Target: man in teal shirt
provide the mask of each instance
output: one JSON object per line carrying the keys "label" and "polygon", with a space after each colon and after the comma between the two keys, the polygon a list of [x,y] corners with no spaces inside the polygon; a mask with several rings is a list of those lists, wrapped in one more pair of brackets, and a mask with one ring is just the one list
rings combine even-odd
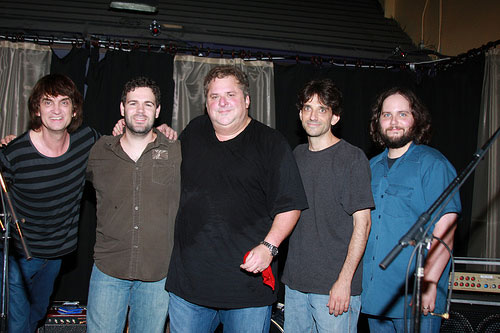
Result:
{"label": "man in teal shirt", "polygon": [[[454,168],[440,152],[426,145],[430,139],[430,118],[427,110],[412,91],[400,88],[394,88],[382,93],[373,109],[371,128],[372,139],[386,148],[380,155],[374,157],[370,162],[372,174],[372,189],[376,209],[372,211],[372,228],[367,245],[363,262],[364,266],[362,302],[362,312],[367,314],[371,332],[402,332],[404,328],[404,293],[406,269],[413,247],[406,247],[385,271],[378,266],[395,244],[410,228],[421,214],[424,213],[456,176]],[[441,317],[430,316],[430,313],[442,313],[445,308],[450,257],[445,247],[434,239],[431,247],[426,255],[423,284],[421,332],[439,332]],[[461,209],[459,196],[457,193],[436,218],[436,224],[431,230],[434,236],[441,239],[452,249],[457,216]],[[415,267],[414,262],[409,276],[413,277]],[[411,300],[410,294],[407,307]]]}

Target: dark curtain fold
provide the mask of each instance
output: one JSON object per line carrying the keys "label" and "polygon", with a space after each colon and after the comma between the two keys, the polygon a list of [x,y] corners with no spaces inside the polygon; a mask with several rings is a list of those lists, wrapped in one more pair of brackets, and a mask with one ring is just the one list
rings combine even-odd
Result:
{"label": "dark curtain fold", "polygon": [[[382,150],[372,143],[369,134],[370,110],[377,94],[384,90],[396,85],[413,88],[429,108],[433,121],[433,139],[431,145],[440,150],[451,162],[459,172],[466,166],[476,149],[476,145],[484,63],[484,55],[471,58],[464,64],[452,66],[445,70],[418,73],[410,70],[393,70],[373,68],[338,67],[323,67],[301,64],[285,65],[275,64],[275,87],[276,123],[277,129],[283,133],[292,147],[308,141],[298,119],[298,111],[295,105],[297,93],[306,82],[312,79],[331,78],[343,93],[343,112],[340,122],[334,129],[336,135],[363,149],[370,159]],[[472,178],[461,188],[461,198],[463,206],[463,213],[458,225],[456,236],[455,255],[466,255],[472,200],[473,179]]]}
{"label": "dark curtain fold", "polygon": [[173,56],[163,53],[148,53],[137,51],[128,52],[120,51],[108,51],[101,61],[96,61],[94,56],[90,64],[87,79],[88,90],[84,106],[86,123],[103,134],[110,134],[117,120],[121,118],[119,105],[124,84],[129,80],[138,76],[145,76],[154,80],[160,87],[162,96],[161,103],[162,108],[156,124],[166,123],[171,124],[174,87],[173,76]]}
{"label": "dark curtain fold", "polygon": [[[457,64],[445,70],[441,70],[434,76],[424,76],[417,91],[428,107],[432,115],[433,135],[431,145],[441,151],[450,161],[459,173],[465,168],[478,148],[477,141],[482,89],[485,56],[482,54],[466,60],[463,64]],[[470,232],[474,180],[473,174],[464,184],[460,190],[462,206],[462,212],[455,235],[455,245],[454,256],[467,256],[467,249]]]}
{"label": "dark curtain fold", "polygon": [[86,65],[88,60],[90,49],[73,47],[68,54],[61,58],[56,55],[56,53],[52,52],[52,56],[50,72],[52,74],[64,74],[71,78],[83,96],[85,91],[84,90],[85,79],[86,73]]}
{"label": "dark curtain fold", "polygon": [[[53,301],[77,300],[86,305],[88,289],[92,263],[93,245],[95,241],[95,199],[95,195],[93,190],[90,186],[86,186],[82,200],[81,211],[81,216],[79,226],[79,241],[77,251],[65,256],[62,264],[61,271],[54,286]],[[66,55],[60,58],[53,50],[51,65],[51,75],[57,73],[66,75],[72,79],[80,92],[84,95],[87,64],[90,52],[90,49],[73,47]]]}

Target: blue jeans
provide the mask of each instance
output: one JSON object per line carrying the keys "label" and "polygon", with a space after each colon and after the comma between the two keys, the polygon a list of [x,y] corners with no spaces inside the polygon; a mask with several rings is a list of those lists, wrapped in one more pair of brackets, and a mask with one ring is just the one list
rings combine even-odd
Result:
{"label": "blue jeans", "polygon": [[[35,332],[40,321],[45,317],[49,304],[55,280],[59,272],[62,260],[60,259],[45,259],[33,258],[29,261],[22,257],[15,255],[9,255],[9,275],[8,273],[9,284],[8,332],[19,333],[30,333]],[[0,251],[1,258],[3,258],[3,251]]]}
{"label": "blue jeans", "polygon": [[235,309],[225,309],[211,308],[197,305],[189,302],[171,293],[169,309],[170,323],[170,333],[210,333],[214,331],[221,322],[224,328],[224,332],[233,333],[233,332],[244,333],[268,333],[270,328],[271,306],[255,307]]}
{"label": "blue jeans", "polygon": [[128,318],[129,320],[129,330],[131,333],[142,332],[164,332],[168,310],[169,298],[169,293],[164,289],[166,278],[159,281],[151,282],[146,282],[135,280],[127,280],[112,277],[102,272],[94,265],[92,271],[89,287],[87,310],[87,328],[88,332],[111,333],[111,332],[122,333],[125,325],[128,307],[130,307]]}
{"label": "blue jeans", "polygon": [[296,333],[309,332],[357,332],[357,323],[360,311],[360,307],[361,303],[360,296],[351,296],[348,312],[338,316],[330,315],[327,305],[329,300],[329,295],[316,294],[310,293],[304,293],[285,286],[285,314],[284,329],[286,333],[298,332]]}
{"label": "blue jeans", "polygon": [[[370,332],[380,332],[387,333],[391,332],[404,333],[404,320],[401,318],[393,318],[373,316],[368,316],[368,321]],[[422,316],[421,320],[420,331],[423,333],[439,333],[441,324],[441,318],[428,315],[429,316]],[[410,331],[411,323],[411,319],[407,319],[407,332],[412,332]]]}

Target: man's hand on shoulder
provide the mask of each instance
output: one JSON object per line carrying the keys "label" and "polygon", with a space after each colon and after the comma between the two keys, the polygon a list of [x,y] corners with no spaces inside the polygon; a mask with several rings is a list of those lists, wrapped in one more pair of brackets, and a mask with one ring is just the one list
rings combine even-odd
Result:
{"label": "man's hand on shoulder", "polygon": [[176,140],[178,136],[176,131],[174,130],[166,124],[159,125],[156,129],[165,135],[168,139],[172,140]]}
{"label": "man's hand on shoulder", "polygon": [[5,146],[10,142],[16,138],[16,136],[14,135],[8,135],[6,136],[0,140],[0,146]]}
{"label": "man's hand on shoulder", "polygon": [[125,125],[125,121],[122,117],[122,119],[119,119],[115,125],[112,131],[112,135],[115,136],[117,136],[123,134],[124,129]]}
{"label": "man's hand on shoulder", "polygon": [[351,282],[342,281],[341,279],[338,279],[333,285],[329,293],[329,300],[327,306],[329,309],[329,313],[337,316],[342,314],[348,311],[350,302],[351,286]]}

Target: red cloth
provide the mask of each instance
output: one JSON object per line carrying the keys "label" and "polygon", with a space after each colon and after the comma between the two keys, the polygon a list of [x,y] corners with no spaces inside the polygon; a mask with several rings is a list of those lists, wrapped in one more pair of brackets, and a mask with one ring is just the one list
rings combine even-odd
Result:
{"label": "red cloth", "polygon": [[[274,292],[275,289],[275,280],[270,264],[262,273],[263,283],[271,287]],[[246,253],[244,257],[243,262],[244,264],[246,261],[246,259],[249,254],[250,251]]]}

